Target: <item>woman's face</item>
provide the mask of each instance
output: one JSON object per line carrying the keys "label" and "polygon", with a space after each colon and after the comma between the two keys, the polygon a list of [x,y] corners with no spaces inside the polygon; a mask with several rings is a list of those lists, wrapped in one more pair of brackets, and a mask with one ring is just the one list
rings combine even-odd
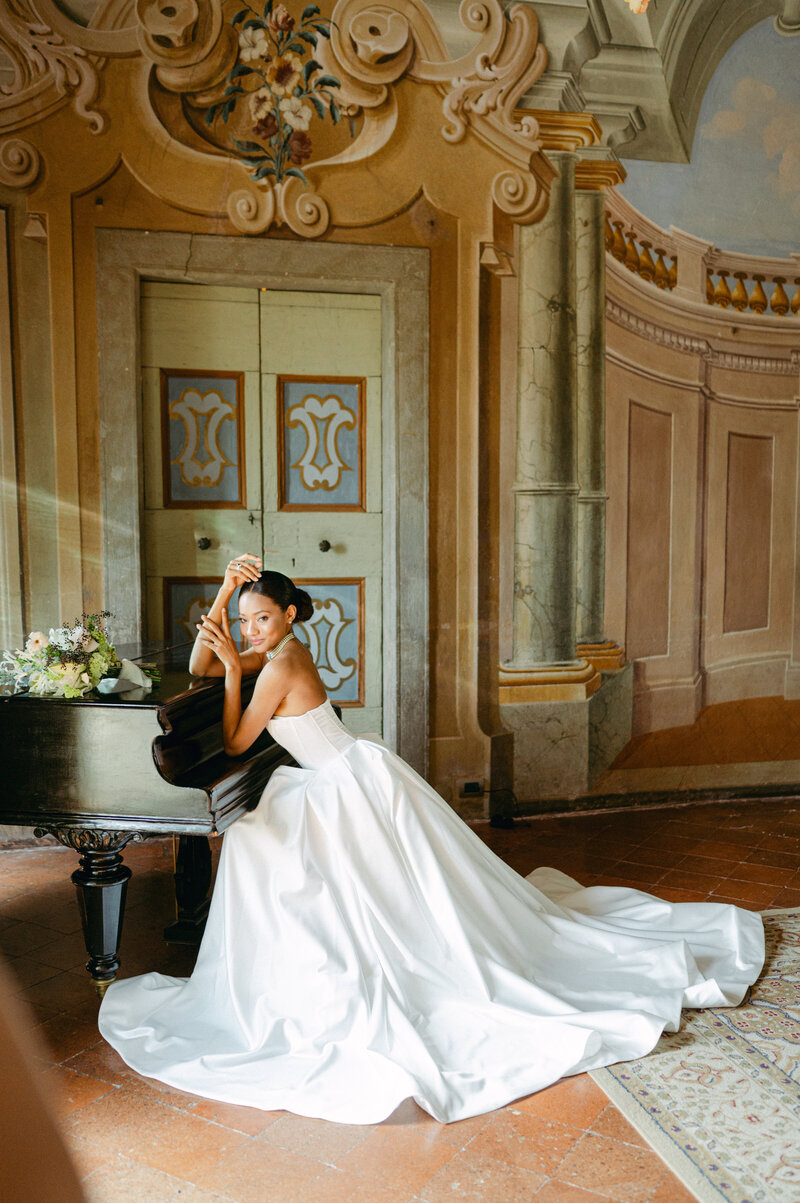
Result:
{"label": "woman's face", "polygon": [[239,615],[242,635],[257,652],[266,652],[276,646],[289,630],[295,611],[292,605],[285,611],[274,601],[268,597],[249,591],[239,599]]}

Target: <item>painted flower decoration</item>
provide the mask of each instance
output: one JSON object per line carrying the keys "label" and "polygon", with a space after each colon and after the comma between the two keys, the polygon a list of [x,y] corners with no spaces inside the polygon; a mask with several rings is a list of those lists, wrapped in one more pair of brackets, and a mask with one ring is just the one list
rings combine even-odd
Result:
{"label": "painted flower decoration", "polygon": [[261,28],[245,28],[239,35],[240,58],[243,63],[255,62],[260,59],[269,59],[269,43],[266,31]]}
{"label": "painted flower decoration", "polygon": [[288,9],[282,4],[278,4],[273,10],[268,19],[267,24],[271,33],[276,33],[284,31],[291,32],[294,28],[295,24],[295,20],[289,13]]}
{"label": "painted flower decoration", "polygon": [[290,53],[269,61],[265,75],[267,85],[276,96],[288,96],[294,91],[301,79],[303,67],[302,61],[297,54]]}
{"label": "painted flower decoration", "polygon": [[293,96],[280,101],[279,109],[284,121],[296,131],[306,131],[309,127],[312,115],[312,108],[298,97]]}
{"label": "painted flower decoration", "polygon": [[312,150],[312,145],[311,140],[306,133],[297,130],[289,139],[289,153],[290,159],[293,164],[300,165],[311,157]]}
{"label": "painted flower decoration", "polygon": [[262,87],[250,94],[249,103],[252,116],[255,121],[261,120],[268,114],[272,112],[274,100],[272,93],[268,87]]}
{"label": "painted flower decoration", "polygon": [[[330,19],[321,16],[319,7],[312,3],[304,8],[298,21],[285,4],[267,0],[261,15],[249,4],[230,19],[240,41],[238,61],[228,75],[222,99],[207,109],[205,120],[210,126],[219,120],[226,124],[241,102],[249,115],[253,140],[230,138],[255,181],[271,178],[278,184],[288,175],[308,183],[300,166],[312,157],[313,145],[309,130],[314,116],[337,125],[342,115],[333,93],[340,85],[338,80],[327,74],[313,56],[320,37],[330,38]],[[355,123],[350,119],[351,136],[355,135]]]}
{"label": "painted flower decoration", "polygon": [[279,130],[279,124],[274,112],[269,111],[255,123],[253,127],[253,133],[260,138],[267,141],[276,135]]}

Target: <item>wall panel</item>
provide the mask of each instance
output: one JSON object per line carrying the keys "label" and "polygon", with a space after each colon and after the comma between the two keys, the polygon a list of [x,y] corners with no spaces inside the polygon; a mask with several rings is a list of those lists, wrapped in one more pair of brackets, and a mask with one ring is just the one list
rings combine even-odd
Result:
{"label": "wall panel", "polygon": [[724,633],[767,627],[769,622],[770,572],[772,533],[772,505],[774,462],[772,438],[729,432],[728,450],[723,627]]}
{"label": "wall panel", "polygon": [[672,479],[672,418],[670,414],[632,402],[629,415],[628,470],[628,501],[629,507],[627,585],[627,654],[631,658],[667,655],[669,648],[670,617],[669,612],[670,576],[670,523]]}

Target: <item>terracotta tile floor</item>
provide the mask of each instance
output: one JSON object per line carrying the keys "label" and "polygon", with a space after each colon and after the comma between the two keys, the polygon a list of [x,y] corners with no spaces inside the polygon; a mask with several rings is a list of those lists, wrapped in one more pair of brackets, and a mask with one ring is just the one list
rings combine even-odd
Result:
{"label": "terracotta tile floor", "polygon": [[[439,1126],[409,1102],[380,1126],[346,1126],[213,1103],[136,1076],[97,1036],[95,1000],[83,969],[84,949],[69,875],[77,860],[68,849],[41,847],[0,852],[0,943],[45,1048],[42,1067],[91,1203],[169,1200],[250,1203],[440,1203],[467,1199],[473,1203],[593,1203],[681,1203],[693,1199],[587,1075],[570,1079],[494,1113],[453,1125]],[[760,801],[523,820],[508,832],[477,823],[475,829],[503,859],[523,873],[542,863],[554,865],[587,883],[627,883],[674,900],[726,899],[754,909],[800,905],[800,803]],[[122,950],[125,975],[155,969],[175,974],[190,972],[193,953],[163,944],[161,929],[172,917],[171,841],[161,840],[125,852],[133,870]]]}

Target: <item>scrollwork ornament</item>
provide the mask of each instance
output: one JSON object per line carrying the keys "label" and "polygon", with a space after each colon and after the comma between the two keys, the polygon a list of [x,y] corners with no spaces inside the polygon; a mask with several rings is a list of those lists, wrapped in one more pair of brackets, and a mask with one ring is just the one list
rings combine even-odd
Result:
{"label": "scrollwork ornament", "polygon": [[41,157],[38,151],[31,143],[19,138],[9,138],[0,145],[0,183],[13,188],[24,188],[33,184],[38,177],[41,169]]}
{"label": "scrollwork ornament", "polygon": [[40,17],[33,0],[6,0],[0,7],[0,43],[12,62],[15,75],[11,83],[1,87],[0,91],[13,98],[17,107],[49,85],[53,86],[57,95],[72,101],[79,116],[88,122],[93,133],[102,133],[107,125],[107,117],[92,106],[99,91],[98,64],[84,49],[67,41],[65,37]]}
{"label": "scrollwork ornament", "polygon": [[488,29],[492,21],[492,13],[488,5],[480,0],[462,0],[459,10],[459,18],[465,27],[474,32],[483,32]]}
{"label": "scrollwork ornament", "polygon": [[275,195],[269,182],[262,182],[258,187],[237,190],[229,194],[227,202],[228,214],[235,227],[245,234],[261,234],[269,228],[275,218],[276,210]]}
{"label": "scrollwork ornament", "polygon": [[[410,22],[403,12],[365,4],[363,0],[340,0],[336,7],[336,19],[331,28],[330,48],[331,68],[344,78],[343,83],[350,100],[365,107],[377,106],[386,100],[388,86],[398,81],[412,63],[416,50]],[[328,47],[321,47],[323,64],[328,56]]]}
{"label": "scrollwork ornament", "polygon": [[323,197],[307,188],[296,177],[287,177],[280,186],[280,212],[283,219],[293,232],[304,237],[318,237],[326,232],[330,223],[330,211],[327,203]]}
{"label": "scrollwork ornament", "polygon": [[[446,119],[441,135],[449,142],[455,143],[464,139],[471,116],[487,118],[496,126],[538,148],[539,125],[533,117],[515,117],[515,106],[520,97],[543,72],[547,61],[546,51],[538,42],[538,22],[532,10],[516,4],[503,22],[501,39],[493,38],[492,44],[485,50],[480,45],[474,55],[471,73],[455,76],[443,101],[443,112]],[[494,14],[483,4],[462,4],[462,22],[468,15],[476,28],[486,28],[490,33],[497,24]]]}
{"label": "scrollwork ornament", "polygon": [[542,201],[546,204],[547,197],[542,198],[537,182],[533,176],[516,170],[506,170],[495,176],[492,185],[492,199],[499,209],[510,216],[517,219],[526,218],[531,221],[535,216]]}
{"label": "scrollwork ornament", "polygon": [[[392,82],[400,77],[409,66],[414,50],[408,19],[401,13],[375,8],[364,10],[356,14],[350,23],[349,34],[358,59],[371,67],[370,78],[378,77],[383,82]],[[376,64],[382,69],[375,71]]]}
{"label": "scrollwork ornament", "polygon": [[219,38],[223,22],[222,5],[214,0],[171,0],[167,6],[159,0],[136,0],[136,13],[139,23],[139,41],[145,56],[159,66],[178,68],[194,65],[207,55]]}

